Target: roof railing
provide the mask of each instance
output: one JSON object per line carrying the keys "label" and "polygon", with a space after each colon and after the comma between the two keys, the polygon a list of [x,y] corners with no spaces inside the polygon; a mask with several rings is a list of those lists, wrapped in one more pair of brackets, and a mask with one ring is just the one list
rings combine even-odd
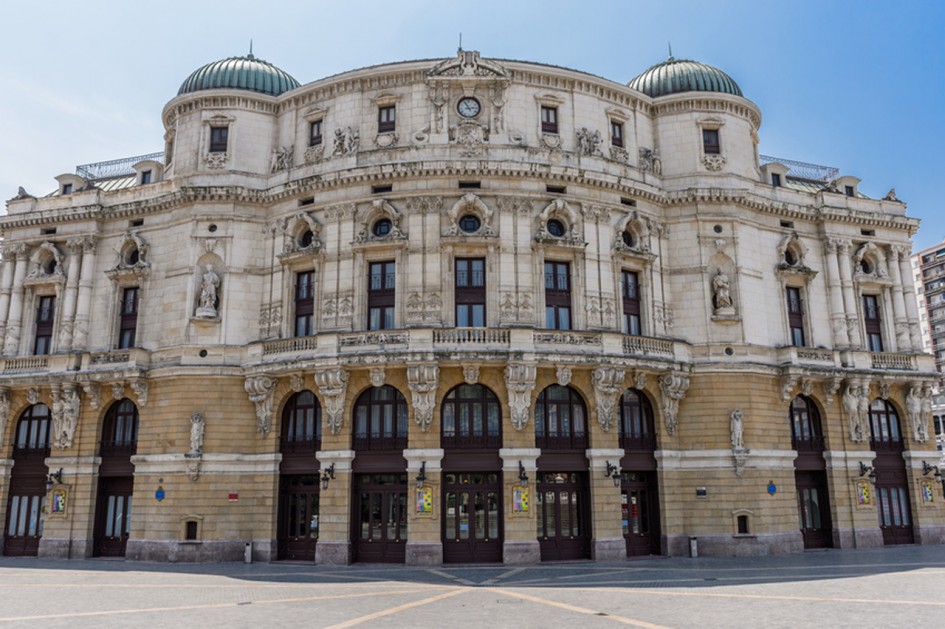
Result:
{"label": "roof railing", "polygon": [[764,155],[759,155],[759,159],[762,165],[773,163],[779,163],[789,168],[789,176],[809,180],[827,182],[837,179],[839,175],[839,169],[834,167],[820,165],[802,162]]}
{"label": "roof railing", "polygon": [[76,167],[76,175],[80,176],[88,180],[96,180],[113,178],[132,175],[134,174],[133,166],[137,163],[146,160],[156,161],[163,163],[164,159],[164,152],[157,152],[150,154],[88,164],[80,165]]}

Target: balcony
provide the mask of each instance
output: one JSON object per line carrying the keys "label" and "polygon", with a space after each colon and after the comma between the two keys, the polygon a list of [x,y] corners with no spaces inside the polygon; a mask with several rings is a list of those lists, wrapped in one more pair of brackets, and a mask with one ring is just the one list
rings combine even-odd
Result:
{"label": "balcony", "polygon": [[297,352],[314,351],[317,347],[317,338],[313,336],[306,336],[280,340],[264,342],[262,352],[264,357],[276,354],[293,353]]}
{"label": "balcony", "polygon": [[150,351],[139,348],[127,348],[129,349],[114,350],[106,352],[96,352],[83,355],[81,369],[95,371],[99,370],[148,368],[150,364]]}
{"label": "balcony", "polygon": [[780,364],[790,364],[795,365],[806,364],[829,367],[833,367],[837,365],[835,352],[831,350],[816,348],[789,346],[778,349],[778,360]]}
{"label": "balcony", "polygon": [[508,346],[510,341],[510,331],[506,329],[484,328],[454,328],[450,329],[433,329],[433,344],[438,345],[495,345]]}
{"label": "balcony", "polygon": [[887,370],[900,370],[913,371],[918,369],[914,359],[914,355],[910,354],[876,353],[870,353],[872,369]]}
{"label": "balcony", "polygon": [[18,357],[3,359],[0,369],[0,373],[9,374],[42,373],[49,371],[49,356],[31,356],[29,357]]}
{"label": "balcony", "polygon": [[643,356],[654,355],[672,358],[674,354],[673,342],[657,338],[638,336],[625,336],[623,339],[623,352],[628,355]]}

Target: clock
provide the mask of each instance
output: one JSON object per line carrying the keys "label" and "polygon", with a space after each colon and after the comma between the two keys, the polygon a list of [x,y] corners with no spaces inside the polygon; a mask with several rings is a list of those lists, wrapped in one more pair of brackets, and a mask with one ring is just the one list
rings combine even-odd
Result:
{"label": "clock", "polygon": [[470,97],[465,97],[460,99],[457,105],[457,110],[460,115],[466,118],[473,118],[479,115],[481,109],[481,105],[477,99]]}

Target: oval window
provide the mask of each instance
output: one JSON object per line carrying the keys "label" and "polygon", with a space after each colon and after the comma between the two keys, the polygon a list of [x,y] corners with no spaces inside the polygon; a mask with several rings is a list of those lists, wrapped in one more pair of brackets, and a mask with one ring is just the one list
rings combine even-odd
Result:
{"label": "oval window", "polygon": [[547,230],[550,235],[554,237],[559,238],[564,236],[566,231],[565,225],[559,220],[555,219],[552,219],[547,222]]}
{"label": "oval window", "polygon": [[462,217],[459,222],[460,229],[465,233],[475,233],[480,229],[481,225],[480,219],[474,215],[469,214]]}
{"label": "oval window", "polygon": [[628,230],[623,232],[622,239],[625,245],[632,248],[635,246],[635,240],[633,234]]}
{"label": "oval window", "polygon": [[784,256],[786,264],[793,267],[797,265],[798,261],[796,255],[789,249],[787,249]]}
{"label": "oval window", "polygon": [[390,219],[384,218],[375,222],[372,230],[373,234],[377,237],[382,237],[388,235],[391,231],[392,227],[392,223]]}
{"label": "oval window", "polygon": [[299,243],[301,248],[306,248],[311,246],[314,240],[314,236],[311,230],[306,230],[301,236]]}

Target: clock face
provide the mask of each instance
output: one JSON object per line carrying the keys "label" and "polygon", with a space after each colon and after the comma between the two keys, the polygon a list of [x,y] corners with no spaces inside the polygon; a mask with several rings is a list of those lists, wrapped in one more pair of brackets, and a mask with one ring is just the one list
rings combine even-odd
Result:
{"label": "clock face", "polygon": [[480,113],[481,107],[479,101],[471,97],[465,97],[458,102],[457,109],[460,115],[467,118],[472,118],[476,116]]}

